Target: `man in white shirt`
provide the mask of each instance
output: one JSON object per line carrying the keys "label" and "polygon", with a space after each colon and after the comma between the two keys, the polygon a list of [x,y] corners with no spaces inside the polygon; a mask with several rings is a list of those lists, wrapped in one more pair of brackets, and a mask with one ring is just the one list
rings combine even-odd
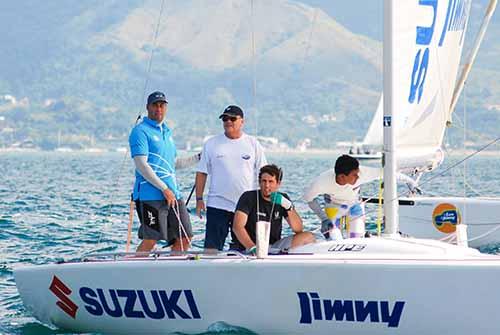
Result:
{"label": "man in white shirt", "polygon": [[[210,251],[222,250],[228,233],[232,223],[237,202],[240,196],[246,191],[257,188],[258,170],[267,163],[262,147],[254,137],[248,135],[243,132],[244,114],[240,107],[230,104],[219,117],[223,121],[224,133],[211,138],[205,143],[197,170],[195,183],[196,193],[196,213],[201,218],[202,211],[206,210],[207,220],[204,248]],[[206,207],[203,197],[207,176],[211,176]]]}
{"label": "man in white shirt", "polygon": [[[359,162],[353,157],[346,155],[342,155],[336,161],[334,170],[329,169],[313,180],[311,184],[305,189],[303,197],[310,207],[320,219],[322,223],[321,230],[326,239],[341,239],[342,237],[340,230],[340,219],[345,216],[349,218],[350,230],[349,237],[362,237],[365,231],[364,222],[364,210],[360,202],[359,193],[359,188],[363,178],[359,168]],[[318,197],[323,195],[324,201],[324,208],[322,208]],[[366,176],[371,180],[372,176]]]}

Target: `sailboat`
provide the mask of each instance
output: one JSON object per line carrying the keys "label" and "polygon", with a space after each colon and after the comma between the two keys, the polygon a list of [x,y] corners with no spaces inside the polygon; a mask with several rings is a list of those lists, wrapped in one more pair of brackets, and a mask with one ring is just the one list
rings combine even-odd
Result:
{"label": "sailboat", "polygon": [[[498,334],[500,330],[496,312],[500,309],[500,290],[496,284],[500,275],[500,257],[481,253],[466,246],[464,230],[460,229],[458,246],[438,241],[403,237],[398,232],[398,207],[396,181],[397,148],[394,131],[400,112],[396,107],[398,79],[397,74],[405,63],[397,45],[398,37],[414,40],[421,26],[429,25],[435,31],[446,25],[439,14],[456,2],[384,0],[384,9],[384,111],[384,211],[386,227],[383,236],[319,242],[290,250],[287,254],[251,256],[230,252],[213,255],[190,253],[175,257],[158,251],[147,255],[121,253],[91,255],[81,261],[14,268],[16,284],[25,305],[39,320],[71,331],[133,334],[198,333],[206,331],[221,323],[242,327],[261,334],[437,334],[469,334],[479,330],[485,334]],[[428,31],[426,36],[432,40],[439,38],[439,34]],[[461,31],[449,31],[452,36]]]}
{"label": "sailboat", "polygon": [[[442,147],[446,128],[451,122],[451,117],[465,82],[476,56],[491,18],[496,8],[497,0],[490,0],[481,25],[470,53],[457,80],[458,69],[464,41],[465,28],[468,20],[466,16],[471,5],[471,1],[451,1],[444,16],[446,27],[438,31],[439,39],[424,43],[425,29],[421,27],[422,43],[415,45],[411,40],[399,41],[398,45],[407,62],[404,67],[412,69],[411,73],[398,72],[398,82],[402,83],[411,75],[410,86],[397,87],[397,108],[403,112],[396,134],[398,145],[398,172],[409,174],[413,181],[407,196],[400,197],[400,214],[403,219],[400,226],[401,232],[418,237],[453,240],[457,225],[466,220],[468,227],[469,244],[474,247],[500,242],[500,226],[495,218],[500,211],[500,198],[444,196],[423,196],[415,192],[423,175],[438,168],[446,157]],[[382,94],[375,114],[363,141],[363,148],[378,148],[382,146],[383,98]],[[461,31],[461,34],[448,34],[452,31]],[[371,203],[378,203],[378,199],[371,199]]]}
{"label": "sailboat", "polygon": [[372,160],[380,160],[382,157],[382,152],[380,151],[383,145],[382,130],[382,122],[381,122],[383,114],[383,100],[382,97],[379,101],[376,112],[362,142],[358,145],[350,147],[348,154],[356,158],[361,161]]}
{"label": "sailboat", "polygon": [[70,147],[66,146],[61,146],[62,140],[61,130],[58,130],[57,141],[57,146],[54,150],[54,151],[59,152],[71,152],[75,151]]}

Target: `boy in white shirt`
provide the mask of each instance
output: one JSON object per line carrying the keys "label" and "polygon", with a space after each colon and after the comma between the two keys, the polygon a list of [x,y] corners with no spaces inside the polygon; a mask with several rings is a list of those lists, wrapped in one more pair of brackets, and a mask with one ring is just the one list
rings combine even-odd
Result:
{"label": "boy in white shirt", "polygon": [[[346,155],[342,155],[336,161],[334,170],[329,169],[313,180],[311,184],[305,189],[303,197],[310,207],[321,220],[321,231],[326,239],[342,239],[342,235],[340,231],[340,219],[345,216],[349,218],[350,232],[349,237],[360,237],[364,236],[365,229],[364,224],[364,210],[361,204],[359,195],[360,179],[360,175],[359,162],[353,157]],[[324,201],[324,209],[322,207],[318,197],[323,195]]]}

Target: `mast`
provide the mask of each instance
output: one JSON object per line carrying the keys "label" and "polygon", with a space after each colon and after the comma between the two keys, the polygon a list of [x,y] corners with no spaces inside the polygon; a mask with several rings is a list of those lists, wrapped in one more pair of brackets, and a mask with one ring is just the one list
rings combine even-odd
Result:
{"label": "mast", "polygon": [[396,174],[397,165],[396,154],[395,120],[394,113],[395,100],[393,94],[393,90],[395,79],[394,50],[393,46],[394,32],[395,27],[394,22],[395,18],[394,7],[395,0],[384,0],[384,12],[383,23],[384,27],[383,44],[383,96],[384,94],[383,141],[384,146],[383,153],[384,183],[384,210],[385,226],[384,235],[389,236],[395,236],[399,230],[398,209],[397,189]]}

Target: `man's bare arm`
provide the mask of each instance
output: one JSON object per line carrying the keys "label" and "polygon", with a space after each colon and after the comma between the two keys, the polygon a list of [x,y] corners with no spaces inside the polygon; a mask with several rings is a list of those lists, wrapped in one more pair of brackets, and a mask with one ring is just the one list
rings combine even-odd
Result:
{"label": "man's bare arm", "polygon": [[206,183],[207,178],[207,174],[200,172],[196,172],[195,183],[196,206],[196,215],[200,218],[202,218],[201,212],[206,210],[205,204],[203,200],[203,196],[204,190]]}
{"label": "man's bare arm", "polygon": [[233,230],[236,236],[242,245],[247,249],[251,248],[251,247],[255,246],[255,244],[250,237],[245,228],[247,222],[248,216],[247,214],[241,211],[237,210],[235,213],[233,221]]}
{"label": "man's bare arm", "polygon": [[288,216],[286,219],[287,221],[294,233],[299,233],[303,231],[303,226],[302,219],[294,208],[292,208],[287,212]]}
{"label": "man's bare arm", "polygon": [[175,164],[176,171],[177,170],[184,169],[193,166],[199,162],[202,153],[198,153],[191,156],[177,158]]}

